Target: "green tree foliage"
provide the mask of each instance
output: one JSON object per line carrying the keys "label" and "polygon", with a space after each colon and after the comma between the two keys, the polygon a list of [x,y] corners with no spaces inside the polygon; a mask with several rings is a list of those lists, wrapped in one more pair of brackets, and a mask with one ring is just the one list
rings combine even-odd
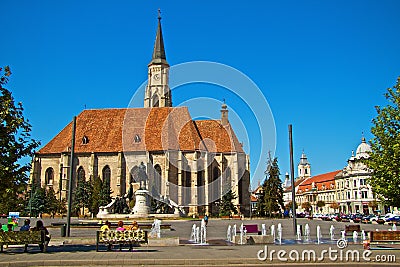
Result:
{"label": "green tree foliage", "polygon": [[301,205],[301,206],[305,211],[309,212],[312,206],[310,202],[303,202]]}
{"label": "green tree foliage", "polygon": [[46,192],[45,198],[46,208],[46,213],[50,214],[53,218],[58,211],[59,213],[60,205],[60,201],[57,199],[56,194],[53,188],[51,186]]}
{"label": "green tree foliage", "polygon": [[234,192],[231,191],[233,190],[230,190],[222,197],[220,205],[220,216],[229,216],[233,214],[238,214],[238,211],[232,201],[237,198],[237,197]]}
{"label": "green tree foliage", "polygon": [[373,170],[372,176],[368,181],[372,187],[374,192],[388,205],[400,207],[400,121],[400,77],[399,77],[395,86],[386,90],[385,96],[389,103],[384,107],[376,106],[377,116],[372,120],[373,124],[371,131],[374,136],[370,142],[372,151],[369,158],[366,162],[369,168]]}
{"label": "green tree foliage", "polygon": [[316,204],[317,207],[321,209],[319,210],[322,211],[322,208],[327,204],[323,201],[321,200],[318,200]]}
{"label": "green tree foliage", "polygon": [[33,186],[32,191],[32,196],[29,200],[27,210],[28,208],[31,212],[31,216],[37,217],[38,216],[46,212],[47,211],[46,206],[46,193],[45,189],[39,186]]}
{"label": "green tree foliage", "polygon": [[110,186],[108,182],[103,182],[97,175],[92,181],[92,197],[91,204],[92,205],[88,206],[90,212],[95,215],[99,212],[99,208],[100,206],[104,206],[110,203],[111,201],[111,196],[112,190],[111,192]]}
{"label": "green tree foliage", "polygon": [[256,212],[259,216],[266,216],[271,217],[277,214],[284,209],[283,194],[283,190],[282,183],[279,176],[280,172],[278,165],[278,161],[275,157],[272,161],[270,157],[268,164],[266,172],[265,170],[266,177],[263,183],[262,188],[262,192],[260,193]]}
{"label": "green tree foliage", "polygon": [[8,66],[3,69],[0,67],[0,200],[0,213],[6,213],[15,210],[17,200],[26,187],[26,183],[28,178],[27,174],[30,169],[30,163],[22,164],[20,160],[23,158],[32,156],[35,150],[40,144],[30,137],[31,126],[28,121],[24,119],[22,103],[15,104],[14,99],[10,91],[3,87],[8,81],[8,77],[12,74]]}
{"label": "green tree foliage", "polygon": [[86,181],[82,179],[83,180],[78,180],[77,188],[74,192],[74,198],[72,206],[79,215],[79,211],[82,210],[84,214],[84,212],[85,208],[89,208],[92,206],[92,202],[93,188],[92,184],[90,181]]}

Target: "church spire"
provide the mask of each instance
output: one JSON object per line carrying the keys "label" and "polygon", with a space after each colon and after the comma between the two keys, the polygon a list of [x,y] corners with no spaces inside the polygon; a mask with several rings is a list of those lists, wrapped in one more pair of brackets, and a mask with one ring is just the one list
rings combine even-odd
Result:
{"label": "church spire", "polygon": [[156,39],[154,45],[153,53],[151,63],[150,61],[149,65],[154,64],[163,64],[168,65],[168,64],[166,60],[166,56],[164,46],[162,31],[161,22],[161,12],[159,8],[158,10],[158,26],[156,35]]}

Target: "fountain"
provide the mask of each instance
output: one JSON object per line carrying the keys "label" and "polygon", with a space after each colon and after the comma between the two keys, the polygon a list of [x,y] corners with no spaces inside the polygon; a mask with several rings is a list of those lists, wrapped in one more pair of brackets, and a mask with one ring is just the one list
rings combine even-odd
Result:
{"label": "fountain", "polygon": [[273,239],[274,242],[276,238],[275,228],[275,225],[271,225],[271,235]]}
{"label": "fountain", "polygon": [[232,241],[232,232],[231,225],[229,225],[227,231],[227,241],[230,242]]}
{"label": "fountain", "polygon": [[279,223],[277,228],[278,236],[279,243],[281,246],[282,242],[282,227],[281,223]]}
{"label": "fountain", "polygon": [[304,234],[305,238],[305,242],[306,240],[307,242],[310,241],[310,228],[308,224],[305,225],[305,230]]}
{"label": "fountain", "polygon": [[200,244],[202,245],[207,244],[206,241],[207,237],[206,230],[206,224],[204,219],[203,218],[201,222],[200,233]]}
{"label": "fountain", "polygon": [[240,242],[239,244],[243,245],[243,239],[246,238],[246,232],[247,232],[243,224],[244,223],[242,223],[239,230],[240,230]]}
{"label": "fountain", "polygon": [[265,236],[267,235],[266,226],[265,224],[262,224],[262,235]]}
{"label": "fountain", "polygon": [[329,233],[330,233],[330,240],[334,240],[334,231],[335,229],[333,225],[331,225]]}
{"label": "fountain", "polygon": [[300,241],[301,239],[302,234],[301,231],[301,225],[297,225],[296,237],[298,237],[295,239]]}
{"label": "fountain", "polygon": [[196,229],[196,235],[195,242],[196,244],[200,242],[200,227],[197,226]]}
{"label": "fountain", "polygon": [[361,231],[362,241],[365,241],[367,239],[366,236],[365,231],[363,230]]}
{"label": "fountain", "polygon": [[357,243],[358,237],[358,232],[357,231],[353,231],[353,242],[356,243]]}
{"label": "fountain", "polygon": [[346,231],[341,231],[341,239],[346,240]]}
{"label": "fountain", "polygon": [[191,235],[189,240],[192,241],[194,241],[195,243],[196,239],[196,224],[193,224],[192,229]]}
{"label": "fountain", "polygon": [[392,231],[397,231],[397,227],[395,223],[393,223],[392,227]]}
{"label": "fountain", "polygon": [[232,236],[231,234],[232,241],[234,241],[237,234],[237,230],[236,223],[232,228]]}
{"label": "fountain", "polygon": [[155,219],[152,225],[152,226],[149,236],[155,238],[161,238],[161,220],[157,219]]}
{"label": "fountain", "polygon": [[319,224],[317,227],[317,244],[320,244],[322,236],[321,234],[321,230]]}

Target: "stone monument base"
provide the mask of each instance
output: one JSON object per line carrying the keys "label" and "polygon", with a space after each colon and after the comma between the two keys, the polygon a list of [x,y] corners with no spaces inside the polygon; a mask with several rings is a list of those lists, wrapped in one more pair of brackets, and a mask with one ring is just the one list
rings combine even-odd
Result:
{"label": "stone monument base", "polygon": [[[272,236],[270,235],[262,236],[264,235],[248,235],[243,237],[242,245],[264,244],[274,244],[274,241]],[[240,235],[236,235],[234,238],[234,243],[237,244],[241,244],[240,239]]]}

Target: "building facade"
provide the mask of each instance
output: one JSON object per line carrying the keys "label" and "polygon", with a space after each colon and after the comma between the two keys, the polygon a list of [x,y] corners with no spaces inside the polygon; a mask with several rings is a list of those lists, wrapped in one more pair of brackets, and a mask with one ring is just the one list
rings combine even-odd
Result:
{"label": "building facade", "polygon": [[69,179],[72,179],[73,191],[79,179],[89,180],[98,177],[104,181],[108,181],[114,197],[125,195],[130,188],[145,188],[153,198],[179,206],[188,215],[214,214],[218,213],[220,199],[228,190],[232,190],[238,197],[233,201],[240,213],[247,217],[250,213],[250,174],[249,157],[244,151],[229,122],[227,105],[223,104],[221,108],[221,120],[193,120],[187,107],[173,107],[171,91],[168,84],[169,78],[169,65],[166,59],[160,17],[151,61],[148,65],[148,82],[145,93],[143,108],[83,110],[76,118],[75,153],[73,168],[73,177],[69,177],[72,123],[68,125],[47,144],[36,153],[32,165],[30,184],[35,183],[47,188],[52,187],[61,199],[67,197]]}

